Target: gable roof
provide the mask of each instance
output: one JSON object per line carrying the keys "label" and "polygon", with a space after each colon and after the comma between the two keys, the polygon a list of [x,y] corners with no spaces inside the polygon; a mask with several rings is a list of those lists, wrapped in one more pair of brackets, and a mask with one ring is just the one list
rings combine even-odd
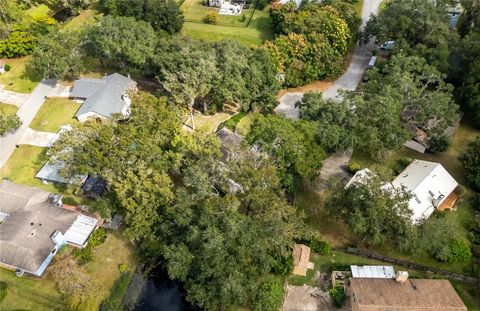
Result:
{"label": "gable roof", "polygon": [[455,180],[445,169],[440,163],[419,160],[415,160],[391,182],[394,187],[405,187],[406,190],[412,192],[413,196],[409,203],[409,207],[413,212],[412,219],[416,221],[429,216],[441,203],[451,193],[455,190],[458,184]]}
{"label": "gable roof", "polygon": [[369,278],[350,278],[350,285],[356,301],[360,306],[360,310],[375,310],[379,311],[394,310],[402,311],[406,310],[423,311],[461,311],[467,311],[466,307],[448,280],[432,279],[410,279],[402,283],[398,282],[393,279]]}
{"label": "gable roof", "polygon": [[72,224],[77,219],[78,213],[54,206],[48,202],[50,193],[40,189],[20,185],[7,181],[3,181],[0,185],[0,212],[4,213],[8,215],[0,226],[0,261],[5,264],[33,273],[38,270],[52,250],[55,245],[51,237],[55,231],[64,232],[69,229]]}
{"label": "gable roof", "polygon": [[129,78],[117,73],[115,73],[100,79],[81,79],[76,81],[70,97],[85,98],[85,100],[75,115],[77,117],[90,112],[94,112],[105,117],[110,118],[113,114],[121,113],[126,104],[123,98],[123,96],[130,87],[135,87],[137,83]]}
{"label": "gable roof", "polygon": [[228,129],[228,128],[225,127],[217,131],[216,135],[219,140],[220,140],[221,144],[220,151],[221,149],[222,156],[221,161],[224,162],[227,160],[231,153],[243,143],[246,142],[244,138]]}

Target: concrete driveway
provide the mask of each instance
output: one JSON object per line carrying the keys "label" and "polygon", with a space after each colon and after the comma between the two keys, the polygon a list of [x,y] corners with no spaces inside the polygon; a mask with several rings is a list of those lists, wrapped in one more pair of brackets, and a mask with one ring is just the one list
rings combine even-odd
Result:
{"label": "concrete driveway", "polygon": [[[21,143],[24,135],[28,130],[29,125],[44,102],[46,96],[50,95],[57,81],[49,80],[43,80],[33,91],[28,97],[20,108],[17,113],[22,122],[22,126],[13,133],[10,133],[0,138],[0,168],[4,165],[15,149],[15,146]],[[29,142],[22,142],[25,143]]]}
{"label": "concrete driveway", "polygon": [[[338,96],[340,89],[349,90],[355,90],[362,78],[364,72],[368,65],[374,45],[373,40],[369,44],[361,46],[357,45],[357,46],[350,65],[346,72],[334,82],[332,86],[323,92],[323,99],[330,99],[339,100]],[[283,115],[289,118],[298,119],[298,110],[295,106],[295,103],[303,98],[303,93],[287,93],[279,99],[280,104],[275,108],[275,112]],[[363,30],[371,14],[376,14],[379,6],[382,0],[364,0],[362,8],[362,23],[359,30]]]}
{"label": "concrete driveway", "polygon": [[29,94],[22,93],[18,93],[10,91],[4,90],[5,85],[0,85],[0,102],[13,105],[19,107],[25,102],[29,95]]}

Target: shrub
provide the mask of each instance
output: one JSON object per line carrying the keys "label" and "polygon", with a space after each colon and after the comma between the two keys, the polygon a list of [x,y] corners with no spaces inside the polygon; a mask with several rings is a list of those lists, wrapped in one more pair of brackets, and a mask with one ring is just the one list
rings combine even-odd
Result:
{"label": "shrub", "polygon": [[397,175],[401,173],[413,160],[413,159],[406,157],[398,160],[394,168],[394,171]]}
{"label": "shrub", "polygon": [[285,276],[291,274],[293,270],[293,260],[292,256],[287,256],[289,257],[282,257],[278,258],[272,268],[272,272],[278,275],[282,275]]}
{"label": "shrub", "polygon": [[450,145],[450,140],[447,136],[443,135],[439,135],[441,136],[435,136],[430,139],[430,143],[431,147],[430,146],[430,151],[435,153],[439,152],[443,152],[447,150]]}
{"label": "shrub", "polygon": [[6,282],[2,281],[0,281],[0,302],[4,300],[7,295],[8,286]]}
{"label": "shrub", "polygon": [[257,8],[258,10],[262,10],[268,5],[269,1],[270,0],[258,0],[257,4]]}
{"label": "shrub", "polygon": [[327,242],[315,239],[316,238],[312,238],[309,243],[309,246],[312,250],[314,252],[321,255],[327,255],[331,254],[331,247]]}
{"label": "shrub", "polygon": [[240,18],[241,22],[245,22],[247,18],[245,14],[242,14],[241,19]]}
{"label": "shrub", "polygon": [[106,229],[101,227],[100,227],[92,234],[88,242],[88,245],[93,248],[98,246],[104,243],[107,237]]}
{"label": "shrub", "polygon": [[361,169],[361,165],[359,163],[355,162],[351,162],[348,166],[348,169],[350,173],[354,174],[360,170]]}
{"label": "shrub", "polygon": [[340,308],[344,304],[346,297],[346,295],[343,287],[342,286],[338,286],[333,288],[329,291],[329,293],[332,299],[333,303],[336,308]]}
{"label": "shrub", "polygon": [[11,70],[11,65],[7,64],[4,65],[4,70],[7,72]]}
{"label": "shrub", "polygon": [[253,304],[253,310],[258,311],[274,311],[279,310],[283,300],[283,295],[284,293],[282,284],[279,279],[275,279],[271,279],[266,281],[261,284],[255,297],[255,300]]}
{"label": "shrub", "polygon": [[468,243],[466,241],[462,240],[454,240],[450,245],[450,257],[448,261],[451,262],[463,262],[467,261],[472,257],[472,253]]}
{"label": "shrub", "polygon": [[93,256],[92,247],[91,248],[88,244],[87,247],[86,247],[82,249],[75,249],[72,253],[72,254],[78,262],[80,264],[85,264],[93,260]]}
{"label": "shrub", "polygon": [[118,269],[120,273],[124,273],[126,272],[128,268],[128,264],[124,263],[123,263],[119,265],[118,268]]}
{"label": "shrub", "polygon": [[218,16],[217,12],[209,12],[204,19],[204,22],[208,24],[217,24],[218,22]]}
{"label": "shrub", "polygon": [[63,203],[67,205],[70,205],[75,206],[79,204],[74,198],[70,197],[63,197],[62,200]]}

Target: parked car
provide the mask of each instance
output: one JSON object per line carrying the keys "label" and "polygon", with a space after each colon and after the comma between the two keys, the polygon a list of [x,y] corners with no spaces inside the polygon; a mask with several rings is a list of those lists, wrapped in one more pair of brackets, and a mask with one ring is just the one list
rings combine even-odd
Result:
{"label": "parked car", "polygon": [[380,45],[380,49],[385,50],[393,50],[395,43],[395,41],[391,40],[390,41],[386,41]]}

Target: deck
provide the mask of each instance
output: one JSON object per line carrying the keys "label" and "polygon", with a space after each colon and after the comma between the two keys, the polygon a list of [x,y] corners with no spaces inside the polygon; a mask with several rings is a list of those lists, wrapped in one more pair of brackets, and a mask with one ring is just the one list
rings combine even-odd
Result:
{"label": "deck", "polygon": [[443,211],[448,209],[452,210],[454,208],[455,204],[459,197],[458,193],[456,191],[451,192],[447,197],[440,205],[438,208],[438,210]]}

